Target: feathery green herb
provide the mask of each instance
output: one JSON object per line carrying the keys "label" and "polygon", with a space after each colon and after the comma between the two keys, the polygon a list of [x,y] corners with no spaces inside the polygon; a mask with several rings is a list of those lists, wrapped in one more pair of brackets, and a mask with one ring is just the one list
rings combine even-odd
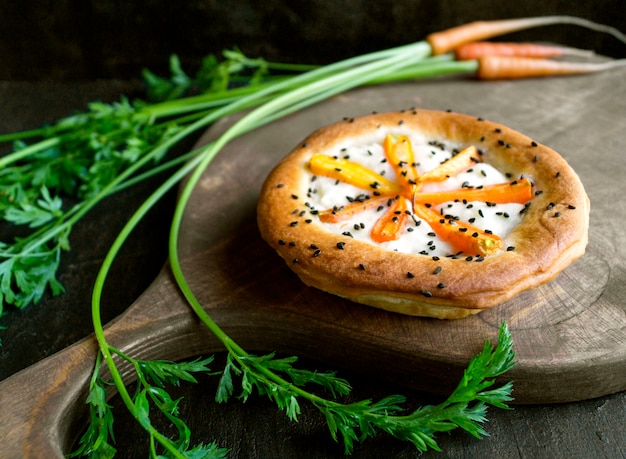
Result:
{"label": "feathery green herb", "polygon": [[[193,79],[182,71],[177,57],[173,56],[170,61],[171,79],[161,78],[149,71],[144,71],[148,102],[140,99],[132,101],[125,97],[114,103],[91,102],[87,111],[70,116],[39,129],[0,135],[0,143],[12,142],[12,151],[0,158],[0,219],[19,228],[20,235],[9,241],[0,241],[0,317],[6,304],[20,308],[38,302],[48,288],[54,296],[65,290],[56,277],[62,253],[70,249],[70,235],[73,225],[98,203],[107,196],[186,160],[185,156],[164,161],[167,152],[185,137],[205,127],[215,120],[211,113],[275,82],[288,78],[288,74],[270,76],[269,71],[277,68],[285,72],[303,72],[311,67],[270,63],[260,59],[250,59],[237,51],[225,51],[226,59],[220,62],[212,55],[206,59]],[[244,104],[234,107],[235,111],[247,108]]]}

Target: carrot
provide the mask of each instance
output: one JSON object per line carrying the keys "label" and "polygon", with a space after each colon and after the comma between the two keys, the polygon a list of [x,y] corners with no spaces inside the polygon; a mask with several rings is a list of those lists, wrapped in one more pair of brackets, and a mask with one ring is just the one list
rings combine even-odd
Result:
{"label": "carrot", "polygon": [[501,183],[493,185],[488,185],[481,188],[464,188],[447,191],[427,192],[416,193],[413,197],[414,203],[435,205],[451,201],[457,200],[490,202],[498,204],[507,203],[516,203],[523,204],[531,200],[533,196],[533,190],[531,182],[527,179],[522,179],[508,183]]}
{"label": "carrot", "polygon": [[408,216],[407,212],[407,200],[403,197],[398,197],[386,211],[385,214],[378,219],[372,229],[370,235],[373,241],[379,243],[386,242],[398,239],[402,233],[402,230]]}
{"label": "carrot", "polygon": [[626,44],[626,35],[615,28],[600,24],[581,18],[570,16],[543,16],[539,17],[522,18],[488,21],[476,21],[431,34],[426,37],[426,41],[430,44],[433,55],[443,54],[451,51],[466,43],[478,41],[530,28],[559,24],[570,24],[609,34]]}
{"label": "carrot", "polygon": [[345,206],[320,211],[318,215],[321,221],[327,223],[335,223],[349,219],[361,212],[377,207],[383,206],[390,200],[389,196],[382,196],[363,200],[365,201],[358,201]]}
{"label": "carrot", "polygon": [[513,79],[539,77],[545,77],[559,75],[569,75],[593,73],[606,70],[617,67],[626,65],[626,59],[597,63],[557,61],[546,59],[540,59],[521,57],[491,56],[485,56],[478,59],[479,64],[476,76],[481,80]]}
{"label": "carrot", "polygon": [[504,247],[504,241],[498,236],[494,234],[486,232],[468,223],[444,219],[438,212],[423,205],[419,204],[414,206],[413,210],[416,215],[427,223],[437,235],[441,239],[450,244],[455,251],[474,256],[474,255],[485,256],[496,252]]}
{"label": "carrot", "polygon": [[385,155],[389,163],[394,167],[399,181],[402,185],[403,189],[410,193],[416,187],[418,180],[418,173],[416,168],[413,149],[410,139],[406,136],[388,134],[383,143]]}
{"label": "carrot", "polygon": [[318,154],[311,157],[309,167],[313,174],[320,175],[335,179],[362,189],[370,190],[374,190],[382,194],[388,194],[397,193],[402,189],[399,185],[390,181],[379,174],[358,163],[343,159],[338,159],[326,155]]}
{"label": "carrot", "polygon": [[572,53],[567,48],[559,46],[530,43],[500,42],[493,42],[479,41],[464,44],[456,48],[454,52],[457,60],[471,60],[478,59],[484,56],[508,56],[527,57],[542,58],[557,57]]}
{"label": "carrot", "polygon": [[476,163],[481,161],[475,146],[469,146],[446,161],[434,169],[420,176],[420,182],[431,181],[443,181],[452,176],[454,176],[466,170]]}

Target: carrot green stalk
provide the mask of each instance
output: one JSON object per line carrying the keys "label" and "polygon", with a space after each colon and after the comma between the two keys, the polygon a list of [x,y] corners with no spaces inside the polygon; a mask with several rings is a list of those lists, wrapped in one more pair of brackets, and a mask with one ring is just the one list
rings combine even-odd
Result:
{"label": "carrot green stalk", "polygon": [[380,196],[352,203],[346,206],[338,207],[321,211],[320,211],[318,215],[321,221],[325,223],[337,223],[348,219],[360,213],[369,209],[377,208],[381,206],[385,206],[389,199],[389,196]]}
{"label": "carrot green stalk", "polygon": [[373,241],[379,243],[386,242],[398,239],[402,233],[407,217],[407,200],[403,197],[398,197],[388,208],[383,216],[377,220],[371,231],[370,235]]}
{"label": "carrot green stalk", "polygon": [[434,169],[420,176],[420,182],[431,181],[443,181],[468,169],[476,163],[481,162],[477,150],[475,146],[469,146]]}
{"label": "carrot green stalk", "polygon": [[416,188],[418,181],[418,173],[415,162],[412,144],[409,138],[403,135],[396,135],[388,134],[385,138],[383,146],[386,158],[393,167],[404,190],[410,193]]}
{"label": "carrot green stalk", "polygon": [[[569,48],[559,46],[533,43],[500,42],[479,41],[475,42],[467,43],[456,48],[453,52],[457,60],[470,60],[477,59],[484,56],[510,56],[525,57],[544,58],[557,57],[572,53]],[[582,54],[583,50],[576,50],[575,54]]]}
{"label": "carrot green stalk", "polygon": [[479,65],[476,77],[481,80],[512,79],[542,77],[546,77],[560,75],[568,75],[585,74],[603,71],[614,68],[626,66],[626,59],[598,63],[582,62],[571,62],[523,57],[491,56],[484,56],[479,59]]}
{"label": "carrot green stalk", "polygon": [[432,49],[434,56],[452,51],[461,45],[531,28],[559,24],[570,24],[609,34],[626,44],[626,35],[614,28],[577,17],[557,15],[559,16],[546,16],[489,21],[477,21],[430,34],[426,38]]}
{"label": "carrot green stalk", "polygon": [[335,179],[362,189],[369,190],[375,190],[379,193],[384,194],[396,193],[400,191],[400,187],[379,174],[358,163],[344,159],[335,158],[325,155],[318,154],[311,158],[309,166],[312,173],[316,175],[320,175]]}
{"label": "carrot green stalk", "polygon": [[413,210],[416,215],[427,223],[437,235],[441,239],[450,244],[454,250],[469,255],[485,256],[496,252],[504,247],[504,241],[498,236],[494,234],[486,232],[468,223],[443,218],[438,212],[421,204],[415,204]]}
{"label": "carrot green stalk", "polygon": [[522,179],[508,183],[502,183],[491,185],[487,185],[480,188],[464,188],[447,191],[427,192],[416,193],[413,198],[414,203],[436,205],[455,200],[464,200],[469,202],[476,201],[489,202],[498,204],[509,203],[516,203],[523,204],[531,200],[533,196],[533,188],[531,182],[527,179]]}

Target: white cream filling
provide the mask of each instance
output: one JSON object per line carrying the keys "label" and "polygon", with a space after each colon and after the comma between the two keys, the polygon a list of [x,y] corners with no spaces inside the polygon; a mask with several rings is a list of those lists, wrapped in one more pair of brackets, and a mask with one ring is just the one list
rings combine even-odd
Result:
{"label": "white cream filling", "polygon": [[[356,239],[396,251],[406,253],[420,253],[435,256],[445,256],[453,254],[453,249],[445,242],[435,235],[428,224],[413,216],[407,219],[404,230],[397,240],[381,243],[373,242],[369,232],[383,212],[376,209],[369,209],[338,223],[321,223],[329,230],[337,234],[349,234]],[[490,231],[504,239],[518,225],[522,218],[520,211],[525,205],[515,203],[490,205],[479,201],[465,203],[461,202],[448,202],[434,207],[445,215],[452,215],[481,229]],[[309,178],[314,179],[305,185],[308,190],[307,200],[310,208],[320,211],[351,204],[351,200],[373,195],[370,190],[366,190],[322,176],[314,177],[309,174]],[[359,163],[393,181],[397,180],[395,171],[385,158],[382,141],[373,140],[359,145],[351,145],[339,146],[336,151],[328,151],[323,153]],[[476,187],[506,182],[513,180],[487,163],[478,163],[465,172],[441,182],[425,182],[422,187],[422,192],[453,190],[467,186]],[[466,146],[450,143],[443,146],[429,144],[427,140],[413,135],[409,135],[420,174],[430,171],[452,156],[452,151],[459,151]]]}

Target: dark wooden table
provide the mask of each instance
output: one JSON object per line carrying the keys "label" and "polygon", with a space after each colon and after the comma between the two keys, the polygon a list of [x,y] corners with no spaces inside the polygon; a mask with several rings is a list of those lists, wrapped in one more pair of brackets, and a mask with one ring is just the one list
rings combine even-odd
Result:
{"label": "dark wooden table", "polygon": [[[429,452],[421,455],[410,446],[381,435],[356,447],[353,457],[408,457],[556,458],[618,458],[626,456],[626,393],[618,393],[599,398],[572,403],[549,405],[521,405],[510,411],[489,410],[486,428],[490,436],[480,441],[460,431],[437,436],[444,453]],[[60,277],[68,292],[56,298],[46,297],[38,304],[19,311],[9,307],[0,323],[8,329],[0,331],[0,379],[4,379],[91,334],[90,303],[91,287],[103,258],[115,235],[135,208],[158,182],[159,178],[112,197],[100,205],[74,229],[71,238],[72,250],[64,255]],[[202,377],[197,385],[185,385],[175,391],[184,398],[180,411],[192,429],[194,442],[217,441],[221,446],[231,448],[231,457],[275,458],[280,457],[342,457],[342,448],[330,439],[323,417],[305,404],[298,423],[290,422],[270,401],[254,396],[244,404],[236,400],[218,406],[213,400],[217,381],[215,377]],[[0,82],[0,132],[36,127],[83,108],[89,100],[118,100],[120,93],[133,93],[138,88],[135,82],[101,80],[69,83],[22,83]],[[114,269],[104,296],[104,320],[109,321],[124,311],[155,277],[166,258],[166,237],[175,197],[172,193],[150,214],[125,247]],[[301,366],[322,370],[336,370],[354,385],[353,399],[379,398],[396,392],[408,396],[408,407],[437,403],[440,397],[388,384],[371,376],[328,367],[324,362],[301,360]],[[147,437],[125,411],[119,400],[114,399],[115,425],[119,458],[147,457]],[[597,80],[603,82],[618,81],[617,87],[597,88],[589,87],[589,91],[609,91],[624,103],[624,78]],[[217,354],[216,369],[223,363],[224,354]],[[618,144],[607,138],[607,147]],[[515,109],[503,105],[502,112]],[[625,239],[624,232],[614,237]]]}

